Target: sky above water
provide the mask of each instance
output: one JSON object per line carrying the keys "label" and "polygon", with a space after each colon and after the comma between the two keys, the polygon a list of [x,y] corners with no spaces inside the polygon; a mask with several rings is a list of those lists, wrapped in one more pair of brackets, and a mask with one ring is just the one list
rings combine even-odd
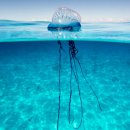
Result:
{"label": "sky above water", "polygon": [[46,21],[51,21],[52,16],[56,9],[60,7],[68,7],[72,9],[77,11],[81,16],[83,22],[115,22],[130,21],[130,0],[0,0],[0,19],[18,20],[29,21],[33,21],[31,20],[38,21],[43,21],[48,20]]}

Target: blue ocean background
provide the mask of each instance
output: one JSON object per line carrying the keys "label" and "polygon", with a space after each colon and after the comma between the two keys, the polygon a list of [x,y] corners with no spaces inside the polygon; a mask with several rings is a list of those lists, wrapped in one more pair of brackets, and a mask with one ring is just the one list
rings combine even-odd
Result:
{"label": "blue ocean background", "polygon": [[[21,26],[17,22],[13,25],[6,24],[5,20],[0,26],[1,30],[0,31],[0,83],[0,130],[57,130],[58,97],[58,80],[59,46],[55,37],[50,38],[53,34],[50,32],[45,31],[37,32],[43,23],[37,21],[36,24],[29,23]],[[109,30],[110,24],[104,25],[105,32],[101,31],[99,25],[97,31],[94,31],[97,25],[91,24],[93,28],[88,31],[88,36],[84,31],[79,34],[74,41],[75,45],[79,52],[78,52],[77,56],[82,66],[84,74],[89,84],[85,83],[79,68],[78,69],[79,79],[84,112],[84,122],[85,130],[130,130],[130,56],[129,29],[123,32],[123,28],[118,28],[120,33],[114,30]],[[71,109],[71,119],[75,121],[69,125],[68,118],[69,91],[70,69],[68,40],[62,37],[61,41],[66,53],[62,52],[61,71],[61,109],[59,125],[59,130],[74,130],[74,126],[78,124],[80,120],[80,101],[79,99],[77,85],[73,79],[73,91]],[[88,85],[92,86],[98,97],[103,111],[100,111],[97,101]],[[78,130],[84,130],[83,125]],[[108,39],[107,35],[109,31],[110,36]],[[21,28],[23,33],[19,32]],[[86,23],[83,28],[87,27]],[[29,31],[24,31],[29,28]],[[42,33],[46,35],[41,36]],[[101,32],[103,37],[101,39]],[[120,34],[124,32],[124,35]],[[115,23],[114,27],[117,26]],[[36,28],[35,31],[32,29]],[[100,34],[98,38],[98,34]]]}

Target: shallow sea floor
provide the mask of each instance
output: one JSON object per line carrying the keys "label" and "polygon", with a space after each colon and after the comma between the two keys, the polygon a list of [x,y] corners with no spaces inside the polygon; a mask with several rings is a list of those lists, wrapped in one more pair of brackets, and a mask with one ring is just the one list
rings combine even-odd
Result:
{"label": "shallow sea floor", "polygon": [[[39,42],[18,42],[0,43],[0,130],[56,130],[57,123],[58,101],[58,61],[59,55],[58,51],[59,47],[56,41],[43,41]],[[79,78],[80,84],[81,94],[83,102],[84,116],[84,124],[85,130],[130,130],[130,44],[121,43],[99,42],[85,42],[76,41],[75,44],[79,52],[77,55],[81,63],[85,77],[86,76],[88,83],[87,85],[83,78],[79,68],[78,69]],[[61,42],[62,43],[64,50],[65,48],[66,53],[62,52],[61,82],[61,109],[59,126],[59,130],[74,130],[73,126],[74,127],[79,123],[81,114],[80,105],[77,86],[74,79],[73,82],[72,90],[73,89],[71,109],[71,122],[74,122],[69,125],[68,118],[69,91],[70,69],[69,59],[68,52],[68,41]],[[101,103],[102,111],[100,111],[95,97],[89,87],[90,84],[98,96],[100,103]],[[79,130],[83,130],[83,123]]]}

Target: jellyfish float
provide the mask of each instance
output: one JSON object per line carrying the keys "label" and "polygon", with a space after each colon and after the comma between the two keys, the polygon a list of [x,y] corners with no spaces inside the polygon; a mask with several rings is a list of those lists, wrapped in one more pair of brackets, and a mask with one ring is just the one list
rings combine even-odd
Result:
{"label": "jellyfish float", "polygon": [[[69,96],[68,113],[68,121],[70,125],[70,118],[71,104],[73,91],[72,90],[72,74],[74,77],[75,81],[77,85],[78,90],[78,94],[80,102],[80,108],[81,116],[79,123],[75,125],[73,125],[73,128],[76,129],[80,128],[82,123],[83,123],[83,126],[84,130],[85,130],[84,123],[84,116],[83,103],[80,89],[79,76],[77,71],[77,67],[79,67],[84,80],[85,80],[86,84],[87,85],[89,86],[96,98],[99,106],[99,109],[102,111],[98,97],[92,87],[87,80],[84,74],[80,61],[77,56],[78,52],[78,51],[73,40],[68,40],[69,51],[70,69],[70,82],[69,89],[70,93]],[[58,32],[59,34],[63,33],[67,31],[68,32],[76,32],[80,31],[81,27],[81,18],[79,14],[75,11],[71,9],[64,7],[60,8],[54,13],[54,14],[52,18],[52,22],[48,25],[48,30],[52,32]],[[62,51],[66,53],[63,47],[62,46],[62,41],[60,40],[58,40],[59,50],[59,86],[59,94],[58,98],[59,100],[58,109],[57,126],[57,130],[59,130],[60,111],[61,103],[61,53]],[[74,120],[73,121],[74,123]]]}

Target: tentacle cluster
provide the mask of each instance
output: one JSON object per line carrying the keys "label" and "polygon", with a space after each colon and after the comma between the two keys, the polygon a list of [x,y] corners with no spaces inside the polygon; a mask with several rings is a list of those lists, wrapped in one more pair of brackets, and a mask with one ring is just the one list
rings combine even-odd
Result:
{"label": "tentacle cluster", "polygon": [[70,76],[70,92],[69,107],[69,113],[68,111],[69,115],[69,124],[70,122],[70,110],[71,104],[72,90],[71,82],[72,78],[72,74],[74,74],[74,76],[78,89],[79,96],[81,109],[81,118],[78,126],[74,128],[77,129],[81,126],[83,119],[83,106],[81,94],[79,80],[77,70],[76,60],[76,56],[78,52],[78,51],[75,46],[74,41],[69,41],[69,50],[70,64],[71,73]]}
{"label": "tentacle cluster", "polygon": [[[79,98],[80,102],[81,112],[81,116],[79,124],[75,127],[73,128],[76,129],[80,128],[82,123],[83,123],[83,126],[84,130],[85,130],[84,123],[84,116],[83,105],[81,93],[79,79],[77,68],[77,64],[80,69],[82,75],[87,85],[89,86],[96,98],[100,109],[102,112],[102,110],[98,97],[92,87],[87,80],[83,72],[83,70],[79,60],[77,57],[78,51],[75,46],[75,45],[74,41],[70,40],[72,41],[69,41],[68,46],[69,44],[69,50],[70,66],[70,86],[69,90],[70,89],[69,101],[68,116],[68,120],[70,125],[70,116],[72,96],[73,93],[72,88],[72,77],[74,74],[74,78],[75,80],[77,85]],[[61,52],[62,50],[65,54],[66,53],[62,46],[61,41],[58,41],[59,47],[59,100],[58,111],[57,126],[57,130],[59,130],[59,123],[60,113],[60,109],[61,103],[60,105],[61,95]],[[72,124],[74,121],[73,119]]]}

